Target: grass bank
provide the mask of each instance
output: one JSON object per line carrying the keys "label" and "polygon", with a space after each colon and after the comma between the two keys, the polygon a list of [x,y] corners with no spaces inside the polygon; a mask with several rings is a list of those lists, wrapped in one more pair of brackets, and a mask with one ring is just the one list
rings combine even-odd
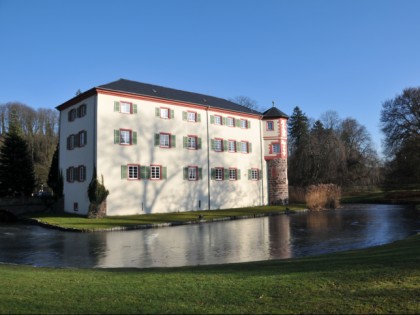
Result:
{"label": "grass bank", "polygon": [[364,192],[360,192],[348,194],[344,194],[340,201],[343,203],[369,203],[392,204],[407,204],[420,205],[420,190],[393,190],[391,191],[384,191]]}
{"label": "grass bank", "polygon": [[268,313],[355,314],[386,314],[390,313],[411,314],[420,314],[420,234],[408,239],[383,246],[306,258],[235,264],[174,268],[134,269],[59,269],[9,265],[0,265],[0,314],[118,314],[145,313],[152,314],[175,313],[226,314],[231,313],[254,314]]}
{"label": "grass bank", "polygon": [[41,223],[54,227],[73,230],[84,231],[89,231],[115,229],[125,229],[169,225],[185,224],[203,222],[211,222],[221,220],[244,218],[281,214],[287,211],[300,211],[305,209],[305,205],[295,204],[297,205],[279,206],[265,206],[241,208],[234,209],[190,211],[186,212],[163,213],[121,216],[114,216],[97,219],[89,219],[86,217],[70,214],[62,213],[40,213],[27,215],[27,218],[33,219]]}

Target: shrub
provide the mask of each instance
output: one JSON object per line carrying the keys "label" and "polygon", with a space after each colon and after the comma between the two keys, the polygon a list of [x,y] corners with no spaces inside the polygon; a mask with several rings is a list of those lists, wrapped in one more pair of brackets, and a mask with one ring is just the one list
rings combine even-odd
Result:
{"label": "shrub", "polygon": [[102,175],[100,184],[98,180],[96,174],[96,167],[95,169],[92,178],[88,188],[88,195],[90,203],[88,215],[89,218],[95,218],[104,216],[106,212],[106,199],[110,192],[105,188],[104,183],[103,177]]}
{"label": "shrub", "polygon": [[306,190],[305,198],[307,207],[311,210],[334,209],[338,208],[340,206],[341,190],[339,186],[332,184],[320,184],[318,185],[313,185],[309,186]]}

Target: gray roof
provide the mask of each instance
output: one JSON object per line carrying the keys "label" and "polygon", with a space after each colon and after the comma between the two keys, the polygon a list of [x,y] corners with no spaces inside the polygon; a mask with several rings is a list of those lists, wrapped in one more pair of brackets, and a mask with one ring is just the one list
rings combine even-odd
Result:
{"label": "gray roof", "polygon": [[97,88],[113,91],[124,92],[139,95],[161,98],[167,100],[179,101],[196,104],[233,111],[257,115],[261,116],[263,114],[258,111],[250,109],[246,107],[224,99],[202,94],[184,91],[160,86],[151,84],[142,83],[125,79],[121,79],[110,83],[98,86]]}
{"label": "gray roof", "polygon": [[263,114],[264,118],[290,118],[285,113],[281,111],[277,108],[273,106],[274,107],[272,107],[264,112]]}

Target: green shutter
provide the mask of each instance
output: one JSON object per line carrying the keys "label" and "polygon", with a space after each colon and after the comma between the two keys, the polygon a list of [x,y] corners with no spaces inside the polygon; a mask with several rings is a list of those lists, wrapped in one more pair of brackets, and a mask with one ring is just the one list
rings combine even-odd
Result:
{"label": "green shutter", "polygon": [[247,122],[247,128],[250,129],[251,127],[251,122],[249,119]]}
{"label": "green shutter", "polygon": [[84,139],[85,143],[83,144],[87,145],[87,131],[83,131],[84,135]]}
{"label": "green shutter", "polygon": [[132,144],[137,144],[137,132],[133,131],[132,134]]}
{"label": "green shutter", "polygon": [[224,171],[224,180],[228,180],[229,178],[229,169],[225,168]]}
{"label": "green shutter", "polygon": [[140,169],[140,178],[143,179],[149,179],[150,177],[150,167],[148,166],[141,166]]}
{"label": "green shutter", "polygon": [[162,167],[162,179],[167,179],[167,167]]}
{"label": "green shutter", "polygon": [[171,109],[170,112],[170,119],[174,119],[174,110]]}
{"label": "green shutter", "polygon": [[211,179],[214,180],[215,178],[215,169],[213,168],[211,168]]}
{"label": "green shutter", "polygon": [[183,148],[187,148],[187,145],[188,137],[184,136],[183,139]]}
{"label": "green shutter", "polygon": [[236,141],[235,143],[236,147],[236,152],[240,152],[241,148],[241,142]]}
{"label": "green shutter", "polygon": [[175,148],[176,146],[176,135],[171,135],[171,139],[170,146],[171,147]]}
{"label": "green shutter", "polygon": [[201,115],[199,112],[197,115],[197,122],[201,122]]}
{"label": "green shutter", "polygon": [[223,140],[223,151],[226,151],[224,152],[228,151],[228,141],[227,140]]}
{"label": "green shutter", "polygon": [[252,143],[250,142],[248,142],[248,153],[251,153],[252,151]]}
{"label": "green shutter", "polygon": [[155,109],[155,115],[156,117],[160,117],[160,109],[161,108],[157,107]]}
{"label": "green shutter", "polygon": [[210,115],[210,123],[213,124],[214,124],[214,115]]}
{"label": "green shutter", "polygon": [[252,169],[248,169],[248,180],[251,180],[252,178],[251,179],[252,175]]}
{"label": "green shutter", "polygon": [[187,120],[187,112],[183,111],[182,114],[182,118],[183,120]]}
{"label": "green shutter", "polygon": [[154,144],[155,146],[159,146],[160,142],[160,135],[158,132],[156,135],[155,133]]}
{"label": "green shutter", "polygon": [[198,179],[202,179],[203,177],[203,175],[202,168],[198,168]]}
{"label": "green shutter", "polygon": [[211,150],[215,150],[215,143],[214,139],[211,139]]}
{"label": "green shutter", "polygon": [[120,131],[118,130],[114,130],[114,142],[115,144],[119,144],[120,142]]}
{"label": "green shutter", "polygon": [[262,170],[258,170],[258,176],[259,174],[258,179],[261,180],[263,176]]}
{"label": "green shutter", "polygon": [[241,120],[239,119],[235,119],[235,125],[236,127],[240,127],[241,123]]}
{"label": "green shutter", "polygon": [[121,165],[121,179],[126,179],[127,177],[127,165]]}
{"label": "green shutter", "polygon": [[202,147],[202,139],[201,138],[197,138],[197,149],[201,149]]}
{"label": "green shutter", "polygon": [[237,180],[240,180],[241,178],[241,173],[240,169],[237,169],[236,172],[237,176]]}
{"label": "green shutter", "polygon": [[118,101],[114,101],[114,112],[119,112],[120,110],[120,103]]}
{"label": "green shutter", "polygon": [[137,114],[137,104],[133,104],[133,113],[136,114]]}
{"label": "green shutter", "polygon": [[226,122],[226,117],[222,117],[222,125],[226,125],[227,121]]}
{"label": "green shutter", "polygon": [[183,178],[184,180],[188,180],[188,167],[184,167],[183,170]]}

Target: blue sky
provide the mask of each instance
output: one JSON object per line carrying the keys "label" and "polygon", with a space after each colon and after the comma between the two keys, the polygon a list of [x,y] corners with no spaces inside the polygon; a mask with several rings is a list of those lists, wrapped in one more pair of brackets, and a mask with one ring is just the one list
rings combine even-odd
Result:
{"label": "blue sky", "polygon": [[290,115],[296,105],[310,117],[316,119],[327,110],[336,110],[341,118],[353,117],[368,129],[380,154],[382,135],[379,130],[379,119],[383,102],[401,93],[405,87],[420,87],[420,1],[416,0],[328,0],[275,0],[212,0],[120,1],[66,0],[0,0],[0,104],[12,101],[19,101],[34,108],[52,108],[73,97],[78,89],[82,91],[122,78],[221,97],[228,99],[240,95],[247,96],[256,101],[262,111],[270,107],[273,100],[279,109]]}

